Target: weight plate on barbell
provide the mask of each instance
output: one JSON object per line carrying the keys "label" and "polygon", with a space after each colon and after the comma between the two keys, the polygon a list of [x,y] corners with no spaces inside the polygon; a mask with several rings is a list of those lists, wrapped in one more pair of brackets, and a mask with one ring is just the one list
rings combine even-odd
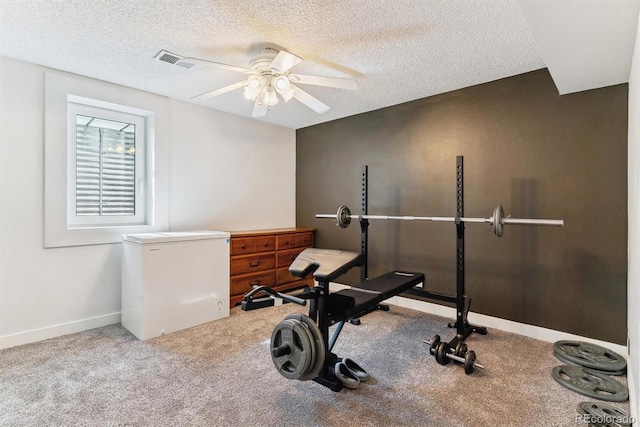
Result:
{"label": "weight plate on barbell", "polygon": [[451,360],[447,355],[449,352],[450,348],[448,343],[446,342],[440,342],[437,347],[436,349],[435,356],[436,360],[439,364],[444,365],[448,364]]}
{"label": "weight plate on barbell", "polygon": [[338,208],[336,215],[337,225],[342,228],[346,228],[350,225],[351,219],[351,212],[350,210],[347,206],[343,205]]}
{"label": "weight plate on barbell", "polygon": [[456,344],[454,355],[460,357],[464,358],[467,353],[467,346],[464,342],[460,341]]}
{"label": "weight plate on barbell", "polygon": [[430,340],[429,345],[429,351],[431,355],[435,355],[436,349],[438,345],[439,345],[441,341],[441,337],[437,334]]}
{"label": "weight plate on barbell", "polygon": [[306,374],[299,378],[300,381],[306,381],[315,378],[320,372],[324,364],[326,354],[323,337],[319,328],[315,322],[310,317],[300,313],[295,313],[286,317],[285,320],[292,319],[303,322],[308,328],[311,333],[313,340],[313,353],[312,362]]}
{"label": "weight plate on barbell", "polygon": [[564,340],[554,343],[554,355],[561,360],[570,363],[601,371],[622,372],[626,369],[626,361],[624,357],[604,347],[597,345],[579,341],[572,341]]}
{"label": "weight plate on barbell", "polygon": [[624,385],[608,376],[588,368],[577,366],[564,365],[553,368],[552,373],[553,378],[559,383],[565,387],[576,392],[592,398],[608,401],[622,402],[628,400],[628,390]]}
{"label": "weight plate on barbell", "polygon": [[502,221],[504,216],[504,211],[502,205],[498,205],[494,210],[493,217],[492,216],[493,221],[493,225],[494,233],[496,236],[501,237],[503,233],[503,225]]}
{"label": "weight plate on barbell", "polygon": [[464,370],[467,375],[472,373],[475,369],[476,353],[472,350],[467,352],[464,359],[465,359],[464,364]]}
{"label": "weight plate on barbell", "polygon": [[624,427],[631,426],[631,420],[628,414],[620,409],[608,404],[593,402],[583,402],[578,405],[578,411],[580,414],[590,416],[582,421],[589,422],[591,426],[601,426]]}
{"label": "weight plate on barbell", "polygon": [[[308,370],[312,363],[314,343],[308,328],[303,322],[292,319],[288,319],[281,322],[275,327],[271,337],[271,354],[272,360],[277,369],[280,374],[289,379],[298,379],[308,373]],[[284,349],[283,355],[276,355],[277,349]]]}

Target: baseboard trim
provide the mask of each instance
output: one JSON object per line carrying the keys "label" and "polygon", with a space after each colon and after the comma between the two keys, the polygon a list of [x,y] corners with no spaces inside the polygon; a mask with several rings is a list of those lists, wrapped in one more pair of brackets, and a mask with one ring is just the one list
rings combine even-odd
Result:
{"label": "baseboard trim", "polygon": [[[559,331],[549,329],[476,313],[470,312],[468,316],[469,322],[477,325],[512,333],[548,342],[555,342],[561,340],[583,341],[602,346],[607,348],[615,352],[628,359],[628,350],[626,346]],[[428,302],[399,296],[395,296],[385,301],[385,303],[398,306],[417,310],[422,312],[455,319],[456,315],[455,308]],[[332,291],[350,288],[348,286],[337,283],[331,283]],[[425,340],[431,337],[424,337]]]}
{"label": "baseboard trim", "polygon": [[104,315],[56,325],[46,327],[22,332],[8,335],[0,336],[0,349],[3,349],[36,342],[69,334],[76,333],[121,322],[121,313],[117,312]]}
{"label": "baseboard trim", "polygon": [[[477,325],[517,334],[548,342],[553,342],[561,340],[576,340],[588,342],[606,347],[628,359],[628,351],[626,346],[532,325],[525,324],[476,313],[469,312],[469,322]],[[0,336],[0,349],[3,349],[35,342],[68,334],[80,332],[121,322],[121,312],[109,314],[33,330],[8,335]],[[385,301],[390,304],[444,317],[455,318],[456,313],[454,308],[404,297],[395,296]],[[337,283],[332,283],[333,291],[350,288],[348,286]]]}

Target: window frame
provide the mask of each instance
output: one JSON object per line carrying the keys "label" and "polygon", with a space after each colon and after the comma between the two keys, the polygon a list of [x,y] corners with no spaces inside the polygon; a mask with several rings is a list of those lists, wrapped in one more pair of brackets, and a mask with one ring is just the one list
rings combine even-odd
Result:
{"label": "window frame", "polygon": [[[147,193],[146,155],[147,151],[146,134],[146,116],[131,113],[128,107],[117,107],[113,105],[109,108],[95,106],[97,100],[87,100],[70,94],[67,105],[67,228],[85,228],[130,225],[147,225],[147,202],[146,197]],[[76,211],[77,153],[77,124],[76,115],[84,115],[108,120],[131,123],[135,125],[136,154],[135,161],[135,215],[77,215]]]}
{"label": "window frame", "polygon": [[[163,96],[102,81],[49,69],[43,69],[44,128],[43,132],[44,172],[40,182],[44,189],[43,202],[43,224],[34,228],[34,232],[41,232],[45,249],[122,243],[122,234],[159,232],[169,230],[170,204],[170,163],[171,105],[170,99]],[[75,100],[102,108],[114,108],[146,117],[147,153],[146,157],[147,193],[146,225],[127,225],[75,228],[67,228],[67,102]]]}

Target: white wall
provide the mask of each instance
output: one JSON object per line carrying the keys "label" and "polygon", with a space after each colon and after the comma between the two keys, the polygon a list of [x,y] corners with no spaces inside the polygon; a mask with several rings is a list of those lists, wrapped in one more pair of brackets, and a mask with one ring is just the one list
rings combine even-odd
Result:
{"label": "white wall", "polygon": [[173,229],[196,229],[200,228],[232,230],[286,227],[295,225],[295,167],[296,161],[294,130],[227,114],[216,113],[221,119],[215,119],[210,109],[178,101],[171,101],[171,185],[170,222]]}
{"label": "white wall", "polygon": [[[121,246],[116,244],[43,249],[45,68],[0,57],[0,348],[7,347],[72,332],[119,322]],[[295,131],[161,97],[170,108],[170,230],[215,229],[228,230],[295,226]]]}
{"label": "white wall", "polygon": [[640,312],[638,308],[640,304],[640,165],[640,24],[637,30],[632,66],[629,83],[629,131],[628,154],[628,216],[629,249],[628,294],[628,319],[629,351],[630,357],[629,366],[630,399],[632,415],[638,421],[640,414]]}

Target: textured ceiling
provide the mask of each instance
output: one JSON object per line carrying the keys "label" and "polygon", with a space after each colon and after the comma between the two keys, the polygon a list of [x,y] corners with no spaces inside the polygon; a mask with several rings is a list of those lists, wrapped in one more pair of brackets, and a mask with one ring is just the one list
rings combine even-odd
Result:
{"label": "textured ceiling", "polygon": [[[332,108],[321,116],[294,99],[274,106],[261,120],[295,129],[542,68],[545,64],[516,0],[286,0],[139,0],[135,1],[81,0],[0,0],[0,55],[184,100],[207,91],[237,82],[247,77],[241,73],[198,66],[187,69],[155,60],[154,56],[162,49],[181,55],[247,67],[252,56],[264,47],[283,48],[305,59],[292,70],[297,73],[358,79],[360,86],[356,92],[308,85],[300,86]],[[251,117],[252,105],[237,89],[201,103],[206,106],[246,117]]]}

